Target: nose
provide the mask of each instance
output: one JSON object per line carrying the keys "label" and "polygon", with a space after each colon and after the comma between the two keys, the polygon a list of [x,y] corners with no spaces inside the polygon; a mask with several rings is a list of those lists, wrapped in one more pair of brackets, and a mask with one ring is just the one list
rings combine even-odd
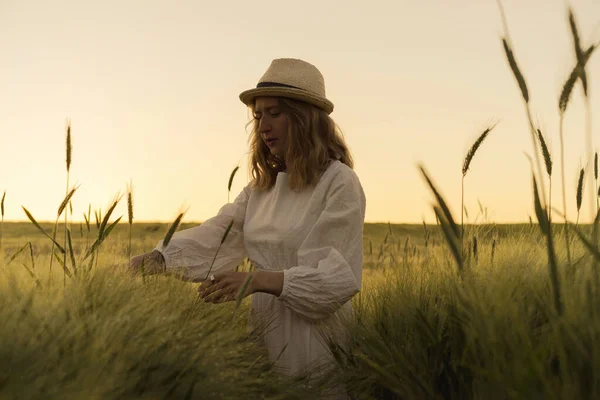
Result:
{"label": "nose", "polygon": [[259,120],[258,132],[261,133],[267,132],[271,130],[271,125],[264,116]]}

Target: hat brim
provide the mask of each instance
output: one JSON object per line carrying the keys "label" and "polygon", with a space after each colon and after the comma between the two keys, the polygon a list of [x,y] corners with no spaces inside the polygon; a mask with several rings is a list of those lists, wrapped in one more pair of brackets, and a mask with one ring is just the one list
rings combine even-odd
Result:
{"label": "hat brim", "polygon": [[278,87],[265,87],[261,88],[255,88],[244,91],[239,96],[240,100],[248,106],[253,104],[255,98],[260,96],[271,97],[284,97],[302,101],[316,106],[322,109],[329,114],[333,111],[334,107],[332,102],[324,98],[313,95],[301,89]]}

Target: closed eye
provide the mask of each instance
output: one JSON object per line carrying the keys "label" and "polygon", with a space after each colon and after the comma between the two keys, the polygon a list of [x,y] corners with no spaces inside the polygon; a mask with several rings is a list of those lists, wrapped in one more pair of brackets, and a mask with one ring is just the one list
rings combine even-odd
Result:
{"label": "closed eye", "polygon": [[[280,114],[280,112],[278,111],[274,112],[269,112],[269,114],[270,116],[275,118],[279,116]],[[262,117],[262,113],[257,113],[252,117],[256,120],[260,120]]]}

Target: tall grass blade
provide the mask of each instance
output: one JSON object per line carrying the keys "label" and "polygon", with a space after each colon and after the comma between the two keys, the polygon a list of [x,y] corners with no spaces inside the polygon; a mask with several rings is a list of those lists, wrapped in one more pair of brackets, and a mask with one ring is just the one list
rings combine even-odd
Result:
{"label": "tall grass blade", "polygon": [[33,248],[31,242],[28,242],[30,251],[30,257],[32,265],[32,268],[35,272],[35,266],[34,255]]}
{"label": "tall grass blade", "polygon": [[238,292],[236,298],[236,302],[234,314],[236,313],[239,308],[242,302],[251,283],[253,279],[253,275],[252,273],[248,273],[248,275],[243,285],[239,291]]}
{"label": "tall grass blade", "polygon": [[571,227],[575,232],[579,238],[582,243],[588,251],[595,259],[598,262],[600,262],[600,252],[597,248],[592,242],[588,240],[580,230],[580,229],[575,226],[571,226]]}
{"label": "tall grass blade", "polygon": [[593,227],[592,234],[593,242],[595,246],[598,246],[598,242],[600,231],[599,229],[600,225],[600,208],[598,208],[596,214],[595,218],[593,222]]}
{"label": "tall grass blade", "polygon": [[163,240],[163,246],[166,247],[169,243],[172,237],[178,228],[182,219],[184,215],[184,213],[180,213],[170,227]]}
{"label": "tall grass blade", "polygon": [[116,220],[103,232],[102,236],[99,236],[86,253],[83,258],[82,261],[86,260],[89,256],[95,252],[96,250],[108,236],[121,219],[123,217],[121,216]]}
{"label": "tall grass blade", "polygon": [[234,168],[230,175],[228,183],[228,203],[229,201],[229,193],[231,190],[233,180],[235,175],[239,169],[239,166],[238,166]]}
{"label": "tall grass blade", "polygon": [[444,236],[450,248],[452,254],[457,264],[459,274],[462,273],[464,265],[461,248],[460,250],[458,240],[443,212],[440,207],[434,205],[433,207],[436,215],[437,215],[444,234]]}
{"label": "tall grass blade", "polygon": [[222,237],[219,245],[212,260],[210,267],[206,276],[205,280],[209,278],[210,274],[211,271],[217,256],[222,245],[225,241],[234,223],[234,219],[233,218],[227,227]]}
{"label": "tall grass blade", "polygon": [[131,180],[127,188],[127,200],[128,218],[128,222],[130,225],[132,224],[134,215],[133,214],[133,188]]}
{"label": "tall grass blade", "polygon": [[31,214],[26,208],[22,206],[22,207],[28,218],[38,229],[56,245],[60,252],[64,254],[65,250],[50,236],[46,233],[44,229],[39,225],[35,219]]}
{"label": "tall grass blade", "polygon": [[579,64],[576,65],[565,82],[562,89],[561,93],[559,97],[559,111],[562,115],[565,113],[574,87],[576,82],[579,75]]}
{"label": "tall grass blade", "polygon": [[102,220],[102,223],[100,224],[99,231],[99,237],[103,236],[104,232],[104,231],[112,213],[121,199],[123,197],[119,194],[118,194],[113,201],[113,203],[108,210],[107,213]]}
{"label": "tall grass blade", "polygon": [[527,87],[526,82],[517,64],[516,59],[512,50],[505,37],[502,40],[505,53],[507,59],[510,67],[514,75],[520,89],[523,98],[525,103],[529,103],[529,93]]}
{"label": "tall grass blade", "polygon": [[54,256],[63,269],[64,273],[70,278],[72,278],[72,276],[71,272],[64,263],[63,261],[58,254],[54,253],[53,254]]}
{"label": "tall grass blade", "polygon": [[90,232],[91,214],[91,203],[89,203],[88,208],[88,212],[86,220],[87,222],[87,228],[88,232]]}
{"label": "tall grass blade", "polygon": [[42,285],[41,283],[35,274],[35,272],[30,269],[25,263],[21,263],[21,264],[25,269],[28,273],[34,280],[38,289],[42,287]]}
{"label": "tall grass blade", "polygon": [[68,204],[71,198],[77,189],[78,187],[79,186],[75,187],[69,192],[68,193],[61,203],[58,209],[57,214],[57,218],[61,216],[62,213]]}
{"label": "tall grass blade", "polygon": [[73,271],[74,274],[77,275],[77,268],[73,250],[71,233],[70,229],[67,229],[68,244],[70,257],[71,259]]}
{"label": "tall grass blade", "polygon": [[233,218],[227,227],[225,232],[222,238],[220,244],[222,245],[225,241],[233,225],[234,221]]}
{"label": "tall grass blade", "polygon": [[29,242],[24,245],[24,246],[11,256],[11,257],[6,264],[6,266],[9,266],[19,254],[23,252],[27,246],[31,243]]}
{"label": "tall grass blade", "polygon": [[492,131],[497,124],[497,123],[484,130],[482,134],[478,137],[471,147],[466,156],[463,162],[462,172],[463,176],[465,176],[469,168],[471,162],[476,152],[490,132]]}
{"label": "tall grass blade", "polygon": [[131,180],[127,188],[127,201],[128,217],[129,231],[128,254],[128,260],[131,260],[132,236],[133,211],[133,188]]}
{"label": "tall grass blade", "polygon": [[574,15],[570,6],[568,11],[569,15],[569,23],[573,39],[574,44],[574,48],[577,62],[581,67],[579,77],[581,81],[585,96],[588,97],[588,91],[587,78],[584,66],[586,61],[585,58],[585,54],[581,46],[579,34]]}
{"label": "tall grass blade", "polygon": [[584,171],[583,167],[580,171],[580,173],[577,188],[576,199],[577,209],[579,212],[582,204],[583,186],[584,175]]}
{"label": "tall grass blade", "polygon": [[67,172],[71,171],[70,170],[71,163],[72,157],[72,152],[71,131],[71,125],[69,120],[67,123],[66,147],[66,164]]}
{"label": "tall grass blade", "polygon": [[459,238],[461,235],[457,226],[447,205],[445,201],[427,174],[423,166],[420,165],[419,167],[423,175],[437,200],[439,205],[452,232],[456,238]]}
{"label": "tall grass blade", "polygon": [[565,113],[574,87],[577,80],[585,69],[586,64],[597,47],[597,45],[593,43],[586,51],[583,55],[582,59],[577,61],[569,76],[565,82],[562,89],[561,93],[559,97],[559,111],[561,115]]}
{"label": "tall grass blade", "polygon": [[534,205],[540,228],[545,235],[547,240],[547,247],[549,267],[549,271],[553,292],[554,304],[558,315],[562,315],[563,311],[563,304],[561,298],[561,293],[560,282],[558,276],[558,267],[554,249],[553,238],[551,230],[551,226],[546,209],[542,209],[535,176],[532,170],[533,179],[534,201]]}
{"label": "tall grass blade", "polygon": [[541,231],[547,236],[549,232],[549,224],[548,217],[546,211],[542,207],[538,190],[536,179],[534,173],[533,176],[534,201],[535,212]]}
{"label": "tall grass blade", "polygon": [[3,194],[2,198],[0,202],[1,219],[0,224],[0,253],[1,255],[2,248],[3,234],[4,214],[4,204],[6,192],[6,189]]}
{"label": "tall grass blade", "polygon": [[538,138],[540,142],[540,145],[544,159],[547,173],[550,177],[552,174],[552,162],[551,158],[546,142],[540,129],[538,128],[537,130]]}

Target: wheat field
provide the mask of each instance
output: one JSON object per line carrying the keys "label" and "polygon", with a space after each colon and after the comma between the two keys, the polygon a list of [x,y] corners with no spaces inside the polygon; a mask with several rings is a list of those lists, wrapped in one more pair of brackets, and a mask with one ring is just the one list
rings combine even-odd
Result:
{"label": "wheat field", "polygon": [[[573,42],[573,67],[558,97],[562,209],[552,206],[550,199],[556,177],[555,158],[546,145],[546,134],[533,121],[529,89],[504,20],[504,36],[501,40],[509,73],[513,74],[528,123],[524,129],[532,138],[531,174],[533,191],[526,193],[536,217],[526,224],[502,225],[488,220],[482,207],[476,218],[469,219],[464,205],[464,189],[475,153],[496,130],[496,122],[484,130],[467,153],[461,166],[463,195],[460,200],[444,198],[442,188],[449,184],[436,182],[423,165],[417,165],[425,186],[431,190],[436,224],[364,224],[364,277],[361,292],[352,299],[356,315],[346,324],[351,338],[350,347],[342,347],[329,335],[323,335],[335,360],[335,367],[323,373],[286,378],[276,375],[259,343],[260,330],[251,331],[246,322],[249,301],[216,305],[199,302],[194,285],[163,276],[131,276],[126,267],[131,256],[150,251],[160,239],[168,240],[175,231],[193,226],[181,212],[172,224],[135,223],[131,184],[127,189],[128,215],[126,221],[111,215],[123,196],[117,196],[108,210],[89,210],[84,223],[73,223],[68,212],[77,187],[69,187],[71,131],[67,127],[66,154],[67,162],[65,198],[59,203],[56,220],[39,224],[30,210],[22,208],[30,223],[4,222],[5,191],[1,201],[0,266],[0,398],[89,399],[263,399],[319,399],[329,388],[343,385],[354,399],[600,399],[600,287],[600,220],[598,154],[593,152],[586,65],[600,43],[583,44],[571,9],[568,18]],[[575,87],[580,85],[585,102],[587,166],[580,170],[577,193],[565,193],[563,120]],[[580,224],[579,215],[585,194],[598,210],[593,224]],[[566,195],[577,199],[576,211],[566,209]],[[596,184],[583,193],[584,177]],[[461,212],[459,218],[450,211],[452,203]],[[237,168],[229,179],[229,191]]]}

